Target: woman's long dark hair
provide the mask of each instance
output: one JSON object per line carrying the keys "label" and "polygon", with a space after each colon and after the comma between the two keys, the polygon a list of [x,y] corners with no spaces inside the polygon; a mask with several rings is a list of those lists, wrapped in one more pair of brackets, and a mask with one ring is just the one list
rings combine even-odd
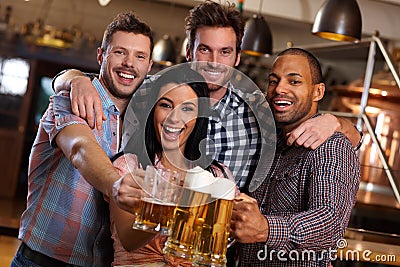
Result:
{"label": "woman's long dark hair", "polygon": [[[161,87],[169,83],[174,83],[178,85],[185,84],[189,85],[196,94],[198,98],[198,114],[194,128],[188,138],[184,151],[184,157],[188,160],[192,162],[194,166],[189,167],[199,166],[205,169],[209,169],[210,164],[218,166],[221,166],[206,155],[206,144],[208,121],[210,107],[208,86],[204,78],[197,72],[191,69],[186,63],[169,68],[162,72],[153,85],[148,96],[148,102],[146,110],[146,119],[141,121],[145,123],[145,129],[140,132],[145,136],[138,140],[145,140],[144,144],[137,144],[137,151],[135,151],[139,161],[144,168],[149,164],[154,165],[156,156],[162,153],[162,144],[157,140],[156,131],[153,120],[155,107],[158,100]],[[143,110],[139,111],[143,114]]]}

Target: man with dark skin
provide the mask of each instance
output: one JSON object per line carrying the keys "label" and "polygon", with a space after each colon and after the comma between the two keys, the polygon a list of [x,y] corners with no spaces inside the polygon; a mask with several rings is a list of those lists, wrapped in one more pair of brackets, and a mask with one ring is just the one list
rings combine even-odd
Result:
{"label": "man with dark skin", "polygon": [[302,147],[290,146],[285,142],[286,134],[311,117],[318,117],[318,103],[325,93],[325,85],[322,81],[321,68],[317,59],[307,51],[297,48],[289,48],[278,55],[272,67],[269,77],[267,95],[278,129],[277,151],[272,167],[261,185],[248,195],[242,193],[235,199],[231,225],[231,233],[239,243],[240,266],[329,266],[338,242],[343,235],[348,223],[360,181],[360,163],[357,154],[348,139],[341,133],[336,133],[315,150],[306,149]]}

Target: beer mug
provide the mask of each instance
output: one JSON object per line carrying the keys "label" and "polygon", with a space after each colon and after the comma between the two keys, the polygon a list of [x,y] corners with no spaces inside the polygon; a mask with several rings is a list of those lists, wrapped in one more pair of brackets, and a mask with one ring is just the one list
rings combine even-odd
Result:
{"label": "beer mug", "polygon": [[141,184],[143,192],[138,208],[134,212],[136,217],[132,227],[134,229],[151,232],[155,232],[168,235],[171,221],[176,207],[183,189],[181,185],[180,177],[179,173],[170,171],[171,170],[158,169],[153,166],[147,166],[143,183]]}
{"label": "beer mug", "polygon": [[234,182],[230,180],[222,178],[218,178],[212,185],[212,201],[208,206],[208,208],[204,223],[203,222],[200,236],[197,242],[194,263],[195,266],[225,266],[227,261],[226,256],[230,226],[230,222],[233,208],[233,200],[235,196],[236,186]]}
{"label": "beer mug", "polygon": [[188,260],[193,260],[195,256],[196,247],[200,237],[203,225],[205,221],[211,200],[211,186],[210,186],[215,178],[208,172],[201,169],[200,171],[195,168],[195,171],[188,171],[185,180],[185,187],[183,191],[172,221],[170,234],[165,244],[163,251],[165,254],[176,257],[184,258]]}

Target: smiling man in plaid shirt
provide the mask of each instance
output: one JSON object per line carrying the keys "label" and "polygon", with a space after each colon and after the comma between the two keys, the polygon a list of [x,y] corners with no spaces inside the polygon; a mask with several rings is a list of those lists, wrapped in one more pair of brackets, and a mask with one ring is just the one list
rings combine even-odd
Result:
{"label": "smiling man in plaid shirt", "polygon": [[326,88],[322,80],[321,68],[317,59],[307,51],[296,48],[289,48],[279,54],[272,67],[269,77],[267,96],[278,127],[277,151],[270,171],[264,174],[265,178],[261,185],[248,195],[240,194],[234,202],[231,227],[233,236],[240,242],[239,266],[274,266],[281,267],[296,266],[300,267],[313,266],[323,267],[329,265],[337,247],[337,243],[343,235],[348,223],[360,181],[360,164],[356,151],[348,139],[341,133],[336,133],[315,150],[302,147],[290,146],[286,144],[286,134],[310,117],[318,117],[318,101],[322,99]]}

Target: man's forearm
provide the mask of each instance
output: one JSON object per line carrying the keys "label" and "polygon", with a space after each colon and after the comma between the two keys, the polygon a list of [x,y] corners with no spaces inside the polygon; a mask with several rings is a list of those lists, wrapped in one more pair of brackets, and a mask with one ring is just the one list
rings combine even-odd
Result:
{"label": "man's forearm", "polygon": [[357,147],[362,137],[359,132],[351,121],[347,119],[339,117],[337,117],[338,120],[340,125],[340,129],[337,129],[338,132],[341,132],[346,135],[346,136],[351,142],[353,146],[353,147]]}
{"label": "man's forearm", "polygon": [[79,70],[75,69],[69,69],[55,77],[54,76],[53,85],[53,90],[57,93],[63,90],[67,90],[70,91],[71,89],[71,81],[73,78],[80,77],[86,77],[89,79],[84,73]]}
{"label": "man's forearm", "polygon": [[66,127],[60,132],[56,138],[58,146],[60,147],[66,156],[78,170],[80,173],[89,183],[108,197],[112,196],[112,186],[114,182],[120,178],[118,173],[113,166],[109,158],[97,142],[89,128],[85,125],[78,125],[71,125]]}

